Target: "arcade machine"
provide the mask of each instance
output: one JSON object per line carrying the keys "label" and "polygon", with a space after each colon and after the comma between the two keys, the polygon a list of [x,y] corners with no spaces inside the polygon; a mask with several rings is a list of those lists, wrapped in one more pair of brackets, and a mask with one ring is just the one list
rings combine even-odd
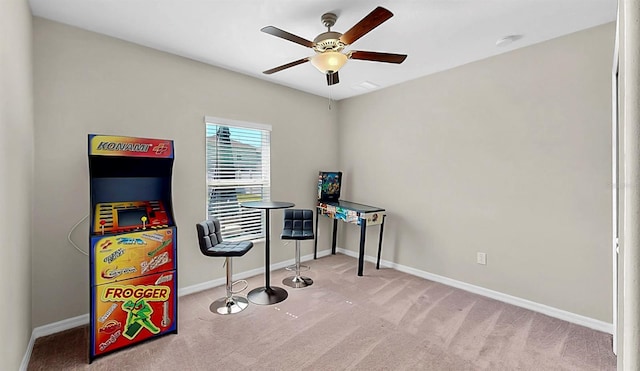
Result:
{"label": "arcade machine", "polygon": [[317,259],[318,221],[320,214],[333,219],[332,243],[331,248],[332,254],[336,254],[336,244],[338,224],[338,220],[348,223],[355,224],[360,227],[360,239],[358,261],[358,276],[363,276],[364,264],[366,230],[367,226],[380,225],[380,230],[376,268],[379,269],[383,236],[383,231],[386,214],[385,209],[379,207],[366,205],[340,199],[342,175],[342,173],[337,171],[330,172],[320,171],[318,179],[318,198],[316,207],[317,211],[317,215],[315,224],[314,249],[314,259]]}
{"label": "arcade machine", "polygon": [[177,332],[177,239],[172,207],[171,186],[174,151],[173,141],[167,140],[97,135],[89,135],[90,210],[90,363],[95,358],[149,339]]}

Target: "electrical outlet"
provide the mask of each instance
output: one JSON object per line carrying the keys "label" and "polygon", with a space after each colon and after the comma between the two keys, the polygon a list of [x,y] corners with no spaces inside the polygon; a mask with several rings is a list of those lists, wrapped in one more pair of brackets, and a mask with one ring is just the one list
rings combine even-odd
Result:
{"label": "electrical outlet", "polygon": [[482,265],[486,265],[486,257],[487,259],[486,253],[480,252],[478,252],[477,255],[477,263]]}

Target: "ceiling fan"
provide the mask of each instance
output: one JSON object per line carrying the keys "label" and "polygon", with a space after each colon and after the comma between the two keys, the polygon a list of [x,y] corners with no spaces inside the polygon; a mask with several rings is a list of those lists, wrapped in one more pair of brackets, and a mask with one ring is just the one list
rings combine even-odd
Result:
{"label": "ceiling fan", "polygon": [[407,55],[367,51],[354,50],[343,52],[345,48],[393,16],[390,11],[382,7],[378,7],[343,34],[331,30],[337,19],[337,15],[333,13],[325,13],[321,18],[322,24],[329,30],[318,35],[313,42],[275,27],[271,26],[263,27],[261,31],[313,49],[317,53],[313,56],[304,58],[264,71],[263,74],[272,74],[309,61],[319,70],[326,75],[328,85],[333,85],[339,83],[338,71],[349,59],[366,60],[370,61],[400,64],[406,59]]}

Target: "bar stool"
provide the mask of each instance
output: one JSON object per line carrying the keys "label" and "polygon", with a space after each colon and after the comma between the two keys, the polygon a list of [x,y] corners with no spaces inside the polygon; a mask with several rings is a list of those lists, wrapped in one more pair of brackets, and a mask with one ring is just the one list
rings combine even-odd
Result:
{"label": "bar stool", "polygon": [[[226,297],[218,299],[209,306],[212,312],[225,315],[237,313],[245,309],[248,305],[248,299],[234,295],[246,289],[248,283],[244,280],[232,282],[232,257],[244,256],[253,246],[252,241],[223,241],[220,229],[220,223],[218,219],[214,218],[196,224],[199,245],[202,253],[206,256],[221,257],[225,257],[226,271]],[[233,285],[244,281],[245,287],[237,291],[232,290]]]}
{"label": "bar stool", "polygon": [[285,278],[282,282],[285,285],[295,288],[300,288],[309,286],[313,284],[312,278],[300,276],[301,267],[308,269],[309,267],[301,266],[300,261],[300,240],[309,240],[314,239],[313,224],[313,214],[312,210],[304,209],[286,209],[284,212],[284,222],[283,231],[281,235],[281,239],[286,240],[295,240],[295,265],[286,268],[289,270],[295,270],[295,276]]}

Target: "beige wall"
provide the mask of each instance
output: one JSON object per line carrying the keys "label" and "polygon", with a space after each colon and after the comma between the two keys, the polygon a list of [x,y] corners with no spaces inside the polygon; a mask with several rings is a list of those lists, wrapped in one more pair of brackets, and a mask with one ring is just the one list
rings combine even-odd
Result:
{"label": "beige wall", "polygon": [[[292,201],[299,207],[313,208],[318,169],[336,167],[337,155],[332,147],[318,138],[335,138],[337,134],[335,111],[328,111],[327,100],[193,61],[39,18],[34,18],[36,113],[35,160],[36,172],[34,248],[33,322],[37,326],[87,313],[89,309],[88,258],[77,251],[67,241],[67,235],[75,223],[89,213],[87,139],[89,133],[111,134],[174,139],[176,151],[173,184],[173,200],[178,231],[179,269],[179,285],[184,287],[224,277],[223,260],[201,256],[195,236],[195,223],[206,218],[205,148],[203,119],[206,115],[273,125],[271,161],[272,199]],[[264,243],[258,243],[250,253],[234,262],[234,271],[239,272],[264,267]],[[274,238],[271,249],[271,263],[293,259],[293,250]],[[88,224],[85,220],[71,236],[85,252],[88,244]],[[272,232],[282,230],[281,212],[275,210],[272,214]],[[311,253],[313,244],[304,244],[303,254]]]}
{"label": "beige wall", "polygon": [[[612,319],[611,188],[611,72],[615,26],[608,24],[480,61],[363,96],[341,101],[339,107],[340,169],[346,174],[344,199],[386,207],[389,213],[385,227],[383,258],[404,265],[610,323]],[[341,246],[355,250],[358,243],[357,228],[342,228]],[[367,253],[374,256],[378,229],[370,228]],[[476,265],[476,252],[487,252],[487,266]]]}
{"label": "beige wall", "polygon": [[29,8],[26,0],[2,0],[0,4],[0,270],[2,277],[0,281],[0,296],[3,300],[0,317],[0,370],[17,370],[25,353],[31,332],[31,218],[33,167],[33,129],[32,36],[32,20]]}
{"label": "beige wall", "polygon": [[[203,115],[272,124],[272,198],[292,201],[302,207],[313,207],[316,171],[340,168],[345,174],[344,199],[387,207],[389,215],[385,230],[384,259],[607,322],[611,322],[611,188],[610,74],[614,25],[602,26],[338,103],[338,112],[327,110],[327,100],[203,64],[38,18],[34,20],[36,106],[34,244],[33,269],[34,327],[88,312],[88,258],[74,250],[65,239],[72,226],[88,213],[87,133],[102,133],[175,139],[174,200],[178,232],[180,282],[181,288],[224,276],[221,264],[200,256],[192,226],[205,216],[204,141]],[[258,244],[249,255],[233,264],[236,272],[263,267],[263,244]],[[292,259],[292,251],[274,239],[271,263]],[[341,246],[356,250],[357,229],[342,228]],[[71,237],[86,251],[88,223],[84,221]],[[486,267],[474,263],[478,250],[489,254]],[[280,214],[274,214],[272,232],[281,229]],[[376,241],[378,228],[371,228],[369,241]],[[369,242],[367,252],[373,256],[374,242]],[[326,232],[319,244],[329,246]]]}

